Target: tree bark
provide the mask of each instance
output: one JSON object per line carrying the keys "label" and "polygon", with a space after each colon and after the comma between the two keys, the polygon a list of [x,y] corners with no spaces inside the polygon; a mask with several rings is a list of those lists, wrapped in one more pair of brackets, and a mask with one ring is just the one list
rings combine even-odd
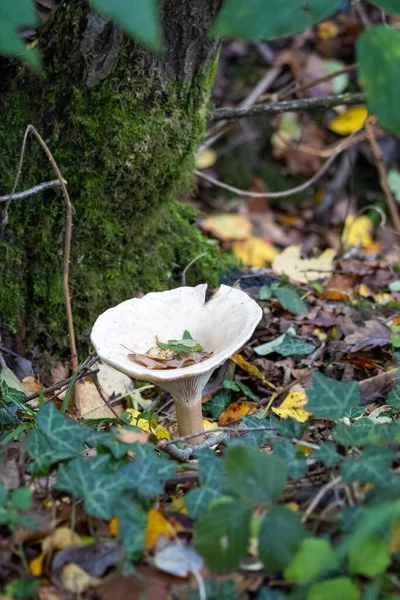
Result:
{"label": "tree bark", "polygon": [[[0,126],[0,195],[10,193],[15,175],[23,134],[28,123],[32,123],[44,137],[68,183],[68,189],[75,209],[70,276],[75,327],[81,342],[86,341],[91,325],[100,312],[140,291],[159,290],[179,284],[182,270],[194,256],[207,250],[207,256],[196,262],[188,272],[188,284],[205,279],[214,285],[220,263],[215,250],[201,236],[193,225],[194,215],[190,207],[177,202],[180,193],[190,187],[194,153],[202,141],[217,58],[217,43],[207,38],[207,32],[221,5],[221,0],[164,0],[162,22],[166,48],[164,53],[156,54],[128,38],[111,22],[92,12],[87,0],[66,0],[39,34],[39,47],[43,60],[43,71],[39,76],[20,64],[7,65],[0,87],[3,120]],[[30,342],[53,351],[67,348],[62,276],[62,253],[65,224],[64,203],[60,192],[56,187],[26,199],[12,201],[9,210],[9,221],[0,243],[0,327],[20,333],[25,328]],[[55,178],[47,159],[32,138],[28,144],[19,190]]]}

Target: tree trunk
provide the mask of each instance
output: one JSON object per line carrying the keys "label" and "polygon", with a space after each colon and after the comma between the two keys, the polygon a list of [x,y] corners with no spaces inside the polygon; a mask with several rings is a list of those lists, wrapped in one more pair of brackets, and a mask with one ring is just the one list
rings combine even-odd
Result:
{"label": "tree trunk", "polygon": [[[206,251],[208,255],[195,263],[188,273],[188,284],[205,280],[215,285],[220,262],[216,250],[195,230],[193,209],[177,202],[180,193],[190,187],[194,153],[202,141],[217,57],[217,44],[207,39],[207,31],[221,6],[221,0],[165,0],[163,4],[163,26],[166,48],[163,54],[157,55],[124,36],[112,23],[92,12],[86,0],[65,0],[40,33],[39,46],[43,61],[43,72],[39,76],[20,64],[4,69],[0,89],[3,119],[0,125],[0,166],[2,195],[9,193],[13,185],[25,127],[31,122],[44,137],[63,174],[75,209],[70,274],[70,281],[75,327],[81,342],[86,341],[91,325],[101,311],[141,291],[160,290],[180,283],[182,270],[194,256]],[[23,335],[26,329],[29,342],[54,351],[68,347],[62,279],[62,260],[65,229],[65,209],[61,190],[53,189],[23,200],[13,200],[9,208],[8,223],[0,242],[0,326]],[[48,160],[33,137],[28,143],[19,191],[55,177]]]}

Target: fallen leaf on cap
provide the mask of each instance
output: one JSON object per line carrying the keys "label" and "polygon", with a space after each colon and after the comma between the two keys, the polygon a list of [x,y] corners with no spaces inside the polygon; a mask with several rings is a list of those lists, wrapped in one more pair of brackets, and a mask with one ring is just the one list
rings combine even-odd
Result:
{"label": "fallen leaf on cap", "polygon": [[276,274],[288,276],[290,280],[300,283],[308,283],[308,282],[329,277],[333,269],[333,263],[336,253],[335,249],[326,249],[318,258],[304,259],[300,256],[301,250],[300,246],[293,245],[288,247],[275,257],[272,264],[272,269]]}
{"label": "fallen leaf on cap", "polygon": [[249,238],[252,233],[252,225],[248,219],[242,215],[228,214],[218,215],[206,218],[200,225],[201,229],[212,236],[223,241],[242,240]]}
{"label": "fallen leaf on cap", "polygon": [[368,111],[366,107],[355,107],[347,110],[343,113],[336,117],[330,122],[329,127],[330,130],[340,135],[348,135],[362,128],[368,115]]}
{"label": "fallen leaf on cap", "polygon": [[263,268],[270,264],[278,253],[276,249],[273,245],[259,237],[251,237],[245,240],[235,241],[232,245],[232,250],[237,259],[238,259],[242,262],[244,266],[256,268]]}
{"label": "fallen leaf on cap", "polygon": [[75,594],[81,594],[91,587],[95,587],[101,583],[101,579],[97,578],[91,576],[78,565],[74,563],[69,563],[63,568],[60,579],[63,587],[68,591]]}
{"label": "fallen leaf on cap", "polygon": [[[151,358],[149,354],[129,353],[128,358],[129,360],[152,370],[163,370],[184,368],[184,367],[201,362],[209,358],[212,353],[203,351],[201,352],[193,352],[179,353],[179,358],[166,358],[164,353],[162,358]],[[177,356],[177,353],[173,351],[172,356]],[[168,350],[161,350],[162,353],[168,352]],[[151,354],[155,349],[150,349]]]}
{"label": "fallen leaf on cap", "polygon": [[289,393],[278,408],[272,408],[272,411],[280,417],[284,419],[290,417],[302,423],[304,423],[312,414],[303,409],[307,402],[307,397],[304,389],[299,386],[294,386],[302,389],[293,390]]}

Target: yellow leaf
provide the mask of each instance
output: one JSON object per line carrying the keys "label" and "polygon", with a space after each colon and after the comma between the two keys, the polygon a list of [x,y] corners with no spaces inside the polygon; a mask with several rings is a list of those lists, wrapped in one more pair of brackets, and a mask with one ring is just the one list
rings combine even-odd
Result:
{"label": "yellow leaf", "polygon": [[206,169],[212,167],[215,163],[217,159],[217,153],[212,149],[206,149],[200,154],[196,156],[195,163],[197,169]]}
{"label": "yellow leaf", "polygon": [[119,528],[119,523],[118,518],[114,516],[111,519],[109,522],[109,530],[110,534],[112,537],[116,537],[118,536]]}
{"label": "yellow leaf", "polygon": [[326,21],[319,24],[317,28],[317,34],[320,39],[325,40],[335,39],[339,35],[339,30],[337,26],[331,21]]}
{"label": "yellow leaf", "polygon": [[342,234],[342,240],[345,247],[348,248],[359,245],[365,248],[374,243],[371,236],[373,231],[373,224],[367,216],[363,215],[356,218],[349,214],[346,218]]}
{"label": "yellow leaf", "polygon": [[125,411],[126,412],[133,416],[132,417],[131,424],[140,428],[144,432],[150,432],[154,434],[158,440],[165,439],[170,439],[170,434],[166,428],[162,426],[157,423],[156,419],[151,419],[150,423],[149,420],[140,418],[141,412],[135,409],[130,408]]}
{"label": "yellow leaf", "polygon": [[230,358],[235,364],[250,374],[258,378],[259,379],[263,380],[265,379],[257,367],[251,364],[247,361],[245,359],[241,354],[235,353]]}
{"label": "yellow leaf", "polygon": [[290,417],[302,423],[306,421],[312,414],[308,412],[303,408],[307,402],[307,397],[305,391],[291,391],[286,397],[282,403],[278,408],[272,408],[272,411],[279,416],[284,419]]}
{"label": "yellow leaf", "polygon": [[224,214],[222,215],[217,215],[207,218],[201,223],[201,227],[205,232],[222,241],[243,240],[251,236],[252,230],[252,225],[246,217],[236,214]]}
{"label": "yellow leaf", "polygon": [[43,540],[42,545],[42,552],[47,553],[55,550],[59,550],[67,548],[72,545],[82,545],[81,537],[76,533],[67,527],[59,527],[50,535]]}
{"label": "yellow leaf", "polygon": [[295,502],[288,502],[290,503],[286,503],[285,506],[287,508],[293,512],[298,512],[299,510],[299,505]]}
{"label": "yellow leaf", "polygon": [[333,119],[330,123],[329,128],[335,133],[342,135],[348,135],[362,128],[368,115],[367,107],[361,107],[357,107],[351,108]]}
{"label": "yellow leaf", "polygon": [[63,587],[68,591],[74,594],[81,594],[86,591],[90,587],[94,587],[100,584],[102,580],[91,576],[78,565],[74,563],[69,563],[63,568],[60,579]]}
{"label": "yellow leaf", "polygon": [[336,253],[335,249],[326,249],[318,258],[302,259],[300,255],[301,247],[293,245],[288,247],[275,257],[272,264],[272,268],[275,273],[279,275],[287,275],[290,280],[300,283],[307,283],[316,280],[326,278],[330,276],[333,268],[333,263]]}
{"label": "yellow leaf", "polygon": [[257,411],[257,407],[255,403],[250,401],[243,401],[230,404],[220,415],[218,421],[219,426],[229,426],[236,423],[240,421],[243,416],[248,416],[255,413]]}
{"label": "yellow leaf", "polygon": [[42,575],[43,569],[43,564],[45,556],[45,552],[41,552],[36,558],[32,559],[29,563],[29,570],[33,576],[38,577]]}
{"label": "yellow leaf", "polygon": [[232,246],[232,250],[236,257],[238,259],[242,262],[244,266],[256,268],[263,268],[270,264],[278,253],[278,252],[274,246],[268,242],[258,237],[251,237],[247,239],[233,242]]}
{"label": "yellow leaf", "polygon": [[175,537],[178,532],[185,531],[185,527],[178,521],[172,517],[168,518],[158,509],[153,508],[149,510],[147,517],[146,540],[146,546],[148,550],[154,549],[160,536],[163,536],[169,539]]}
{"label": "yellow leaf", "polygon": [[366,285],[362,283],[362,284],[359,285],[358,292],[360,296],[365,297],[370,297],[373,295],[371,291]]}
{"label": "yellow leaf", "polygon": [[386,304],[392,300],[392,298],[390,294],[388,293],[378,293],[373,296],[375,301],[379,304],[385,305]]}

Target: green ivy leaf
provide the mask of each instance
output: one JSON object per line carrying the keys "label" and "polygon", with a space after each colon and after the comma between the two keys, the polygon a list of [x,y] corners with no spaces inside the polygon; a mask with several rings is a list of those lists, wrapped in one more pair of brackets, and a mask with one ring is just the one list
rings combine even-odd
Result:
{"label": "green ivy leaf", "polygon": [[110,17],[124,29],[128,34],[154,49],[159,51],[162,47],[162,41],[160,24],[159,19],[159,0],[136,0],[133,2],[130,0],[92,0],[96,10],[106,17]]}
{"label": "green ivy leaf", "polygon": [[233,37],[245,39],[250,41],[265,40],[283,37],[303,30],[318,21],[326,19],[336,11],[342,5],[342,0],[307,0],[306,4],[295,0],[286,0],[282,2],[278,0],[269,0],[267,4],[264,0],[227,0],[211,31],[212,37]]}
{"label": "green ivy leaf", "polygon": [[145,546],[145,540],[147,521],[147,512],[132,499],[132,494],[125,492],[118,496],[115,502],[114,509],[114,514],[118,519],[119,523],[118,532],[118,537],[131,560],[138,560],[144,552]]}
{"label": "green ivy leaf", "polygon": [[224,462],[211,450],[205,449],[197,452],[197,456],[199,461],[198,474],[201,487],[190,490],[185,496],[184,500],[190,517],[195,519],[214,501],[218,499],[222,496]]}
{"label": "green ivy leaf", "polygon": [[284,309],[289,311],[294,314],[299,315],[306,315],[308,312],[308,308],[306,303],[301,299],[299,295],[294,289],[286,287],[280,287],[275,291],[275,295]]}
{"label": "green ivy leaf", "polygon": [[242,393],[253,401],[258,402],[260,399],[260,397],[254,393],[252,391],[248,386],[239,381],[227,380],[223,380],[223,388],[238,392],[242,392]]}
{"label": "green ivy leaf", "polygon": [[333,430],[333,436],[334,440],[343,446],[361,446],[368,443],[370,434],[374,427],[373,422],[367,418],[362,418],[349,425],[342,422],[338,422]]}
{"label": "green ivy leaf", "polygon": [[203,410],[207,412],[213,419],[217,420],[222,413],[230,402],[231,396],[228,390],[221,390],[210,400],[205,403]]}
{"label": "green ivy leaf", "polygon": [[272,443],[274,449],[274,453],[285,461],[287,468],[287,474],[289,478],[296,480],[304,476],[307,472],[307,464],[304,455],[301,454],[289,440],[274,440]]}
{"label": "green ivy leaf", "polygon": [[0,484],[0,507],[6,506],[5,505],[7,500],[8,492],[4,485],[1,482]]}
{"label": "green ivy leaf", "polygon": [[39,68],[40,62],[38,53],[34,50],[27,48],[25,44],[20,38],[17,31],[24,26],[35,27],[38,23],[37,15],[32,0],[18,0],[18,2],[2,2],[0,6],[0,53],[14,55],[18,55],[31,64],[34,68]]}
{"label": "green ivy leaf", "polygon": [[290,563],[300,543],[306,535],[305,530],[299,515],[283,506],[273,506],[268,511],[261,525],[259,536],[259,556],[267,571],[281,571]]}
{"label": "green ivy leaf", "polygon": [[189,517],[196,520],[210,505],[213,502],[222,497],[222,493],[217,489],[206,486],[202,486],[199,488],[192,489],[184,496],[184,502],[188,512]]}
{"label": "green ivy leaf", "polygon": [[339,577],[318,583],[312,585],[308,591],[306,600],[336,600],[341,597],[344,600],[359,600],[361,597],[361,593],[356,584],[346,577]]}
{"label": "green ivy leaf", "polygon": [[324,539],[306,538],[302,542],[291,562],[284,571],[285,579],[289,581],[293,581],[299,584],[305,584],[311,582],[319,576],[329,571],[333,571],[337,569],[339,565],[335,554],[328,541]]}
{"label": "green ivy leaf", "polygon": [[284,593],[279,590],[267,588],[268,587],[263,587],[257,596],[257,600],[285,600],[287,597]]}
{"label": "green ivy leaf", "polygon": [[326,377],[320,373],[317,372],[313,374],[313,381],[312,386],[306,391],[307,395],[308,401],[305,407],[307,411],[311,412],[314,416],[327,418],[333,420],[337,420],[343,416],[345,412],[351,408],[359,405],[361,396],[359,387],[356,382],[343,383]]}
{"label": "green ivy leaf", "polygon": [[259,291],[259,299],[262,300],[267,300],[271,298],[272,296],[272,291],[270,287],[266,285],[262,285]]}
{"label": "green ivy leaf", "polygon": [[336,446],[331,442],[322,442],[318,450],[314,451],[312,455],[313,459],[321,462],[329,468],[333,467],[337,465],[340,459],[340,457],[336,449]]}
{"label": "green ivy leaf", "polygon": [[75,423],[70,419],[59,412],[53,404],[49,402],[38,412],[37,420],[38,426],[45,435],[52,448],[57,452],[64,454],[64,458],[76,456],[83,453],[84,447],[83,443],[90,431],[85,426]]}
{"label": "green ivy leaf", "polygon": [[136,459],[134,462],[124,467],[121,471],[121,476],[130,482],[131,489],[134,489],[137,495],[142,499],[147,500],[154,496],[163,492],[163,481],[174,476],[177,466],[174,462],[163,459],[155,455],[149,457]]}
{"label": "green ivy leaf", "polygon": [[376,5],[382,9],[387,13],[391,15],[399,15],[400,13],[400,9],[399,0],[371,0],[369,1]]}
{"label": "green ivy leaf", "polygon": [[20,578],[10,583],[5,587],[4,592],[7,597],[20,599],[23,598],[30,598],[34,597],[40,585],[40,581],[37,579]]}
{"label": "green ivy leaf", "polygon": [[270,504],[280,496],[284,489],[287,482],[287,470],[285,462],[282,459],[272,455],[266,455],[257,449],[240,445],[235,445],[228,448],[225,456],[226,482],[229,488],[242,499],[246,502],[253,504]]}
{"label": "green ivy leaf", "polygon": [[274,353],[284,356],[307,355],[314,351],[315,347],[314,345],[287,333],[286,333],[271,341],[255,347],[254,350],[259,356],[265,356]]}
{"label": "green ivy leaf", "polygon": [[388,405],[396,408],[400,407],[400,385],[390,392],[386,401],[386,405],[387,403]]}
{"label": "green ivy leaf", "polygon": [[357,50],[360,82],[365,86],[368,105],[371,112],[377,116],[382,126],[396,135],[400,135],[400,114],[398,108],[398,96],[394,82],[399,81],[400,77],[400,31],[385,25],[373,27],[359,36],[357,44]]}
{"label": "green ivy leaf", "polygon": [[11,503],[13,507],[19,510],[24,511],[28,510],[32,507],[33,498],[31,489],[26,487],[24,488],[15,489],[11,493]]}
{"label": "green ivy leaf", "polygon": [[343,480],[351,482],[356,481],[367,483],[384,484],[389,477],[389,470],[396,456],[395,452],[387,448],[379,448],[371,447],[364,451],[363,455],[359,459],[348,458],[343,461],[341,468],[341,473]]}
{"label": "green ivy leaf", "polygon": [[195,537],[194,544],[196,549],[204,558],[212,571],[217,572],[231,570],[238,566],[241,559],[245,557],[247,553],[250,534],[250,522],[252,514],[251,509],[240,502],[229,499],[218,501],[199,517],[195,526]]}
{"label": "green ivy leaf", "polygon": [[373,536],[368,539],[363,541],[362,544],[356,546],[350,551],[348,556],[349,562],[349,570],[351,574],[363,575],[372,578],[384,573],[391,562],[391,558],[387,546],[387,542],[380,537]]}

